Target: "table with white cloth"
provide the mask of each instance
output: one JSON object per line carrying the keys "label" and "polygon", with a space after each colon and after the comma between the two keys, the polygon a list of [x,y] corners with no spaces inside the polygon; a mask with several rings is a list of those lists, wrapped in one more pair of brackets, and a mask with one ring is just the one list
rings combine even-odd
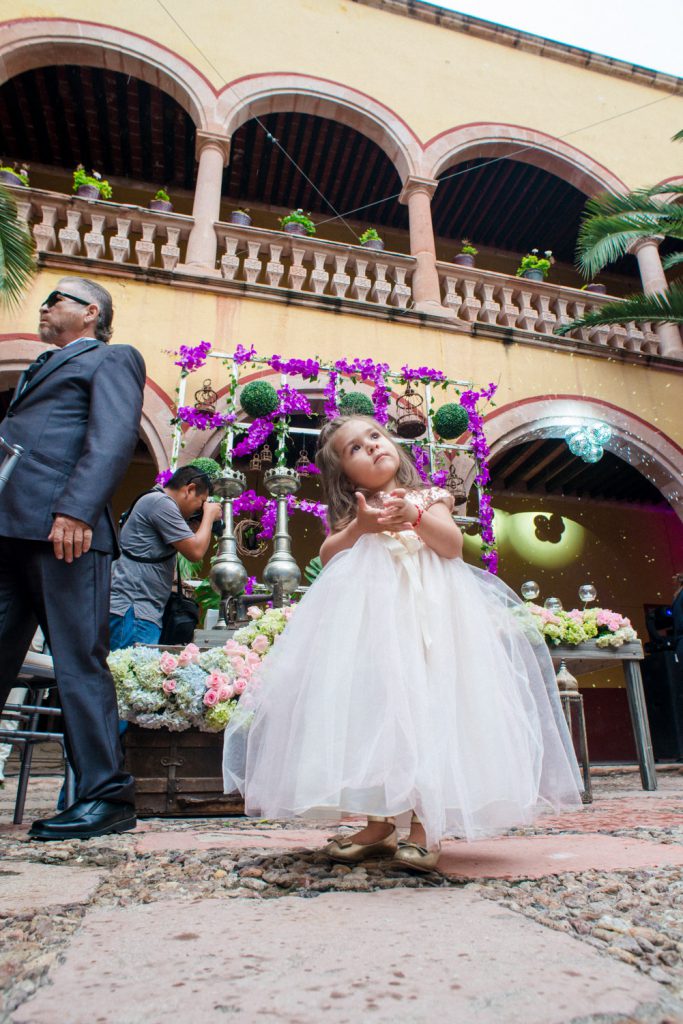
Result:
{"label": "table with white cloth", "polygon": [[612,667],[617,663],[621,663],[624,675],[632,726],[641,778],[642,788],[649,791],[657,790],[656,771],[641,672],[639,662],[645,658],[640,640],[626,643],[619,647],[598,647],[595,639],[575,646],[561,645],[551,648],[550,653],[556,669],[563,660],[571,673],[578,677],[597,670]]}

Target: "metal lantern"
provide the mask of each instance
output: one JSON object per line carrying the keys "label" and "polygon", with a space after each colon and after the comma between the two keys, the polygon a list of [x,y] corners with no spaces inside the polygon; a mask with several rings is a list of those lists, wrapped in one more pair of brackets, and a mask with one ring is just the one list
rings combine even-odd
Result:
{"label": "metal lantern", "polygon": [[409,381],[405,388],[404,394],[397,399],[396,433],[401,437],[414,439],[423,435],[426,430],[426,424],[421,408],[424,404],[424,399],[412,387]]}
{"label": "metal lantern", "polygon": [[288,528],[287,498],[298,491],[301,480],[296,470],[281,466],[268,470],[264,477],[264,484],[269,494],[277,499],[277,514],[273,553],[263,573],[264,582],[271,587],[273,592],[273,603],[275,607],[281,607],[286,599],[300,585],[301,573],[291,553],[291,539]]}
{"label": "metal lantern", "polygon": [[459,506],[465,503],[467,499],[467,495],[463,479],[456,471],[455,467],[452,463],[449,468],[445,488],[453,497],[455,506]]}
{"label": "metal lantern", "polygon": [[199,413],[212,414],[216,412],[216,403],[218,399],[217,393],[212,389],[212,380],[209,378],[204,380],[202,387],[195,394],[195,408]]}

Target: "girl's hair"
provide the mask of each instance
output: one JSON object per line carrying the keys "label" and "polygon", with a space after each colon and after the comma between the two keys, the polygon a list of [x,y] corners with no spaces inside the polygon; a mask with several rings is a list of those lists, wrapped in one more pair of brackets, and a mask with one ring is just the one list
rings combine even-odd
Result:
{"label": "girl's hair", "polygon": [[357,504],[355,492],[365,490],[353,484],[342,470],[340,458],[333,445],[333,440],[338,430],[347,423],[356,420],[370,424],[393,443],[399,453],[399,465],[396,475],[397,484],[408,489],[422,489],[426,486],[421,479],[409,455],[395,440],[384,427],[371,417],[353,414],[346,416],[339,416],[327,423],[320,432],[315,460],[317,466],[320,471],[324,493],[328,506],[328,518],[330,529],[335,532],[343,528],[355,518]]}

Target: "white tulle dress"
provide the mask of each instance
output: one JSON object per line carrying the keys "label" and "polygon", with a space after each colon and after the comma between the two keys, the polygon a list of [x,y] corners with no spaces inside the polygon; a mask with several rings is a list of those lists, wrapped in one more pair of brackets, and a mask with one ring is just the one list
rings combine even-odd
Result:
{"label": "white tulle dress", "polygon": [[[581,779],[560,704],[553,666],[544,642],[527,623],[523,604],[502,581],[460,560],[439,557],[412,532],[370,535],[333,557],[298,606],[285,630],[246,689],[225,734],[224,763],[225,790],[244,793],[246,814],[271,818],[308,817],[339,820],[345,813],[397,816],[414,808],[424,825],[430,847],[447,834],[476,840],[530,822],[544,810],[573,809],[581,804]],[[436,500],[453,503],[448,492],[433,488],[410,496],[425,508]]]}

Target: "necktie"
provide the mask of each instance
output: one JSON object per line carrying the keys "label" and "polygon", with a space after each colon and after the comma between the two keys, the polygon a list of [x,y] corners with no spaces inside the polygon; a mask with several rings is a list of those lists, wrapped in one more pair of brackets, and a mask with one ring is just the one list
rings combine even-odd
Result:
{"label": "necktie", "polygon": [[30,382],[40,369],[56,351],[55,349],[50,349],[40,354],[34,362],[32,362],[26,370],[22,390],[23,392]]}

